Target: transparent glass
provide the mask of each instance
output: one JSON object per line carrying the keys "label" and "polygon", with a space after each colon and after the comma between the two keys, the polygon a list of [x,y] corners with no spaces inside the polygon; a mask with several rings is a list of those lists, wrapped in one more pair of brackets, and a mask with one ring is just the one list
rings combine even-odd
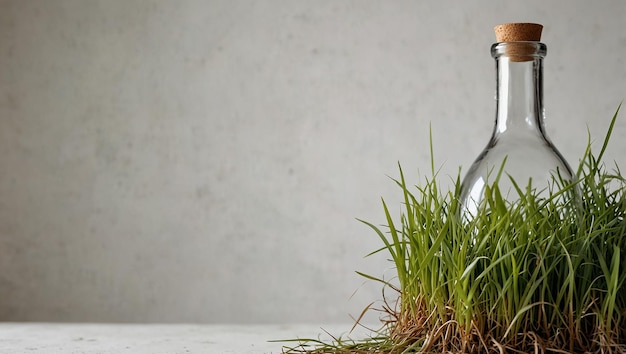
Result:
{"label": "transparent glass", "polygon": [[482,201],[486,185],[492,185],[502,167],[502,173],[498,182],[498,186],[504,198],[513,201],[519,196],[508,177],[512,177],[521,188],[526,188],[530,184],[538,195],[547,195],[554,175],[571,182],[573,174],[571,168],[547,136],[544,125],[545,120],[543,102],[542,61],[546,54],[546,45],[538,42],[508,42],[494,44],[490,50],[496,62],[497,80],[495,125],[490,141],[469,169],[462,182],[460,198],[461,214],[470,217],[475,215]]}

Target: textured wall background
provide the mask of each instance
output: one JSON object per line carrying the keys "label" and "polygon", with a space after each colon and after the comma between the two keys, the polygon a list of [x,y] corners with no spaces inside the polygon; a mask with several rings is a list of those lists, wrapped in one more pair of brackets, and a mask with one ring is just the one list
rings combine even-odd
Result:
{"label": "textured wall background", "polygon": [[[495,72],[489,49],[494,40],[492,25],[514,21],[544,22],[544,41],[549,49],[545,64],[545,94],[548,133],[572,165],[583,152],[588,129],[600,140],[616,107],[626,96],[626,4],[621,1],[359,1],[246,1],[0,0],[0,320],[215,322],[342,322],[381,296],[378,284],[364,283],[353,270],[392,277],[384,256],[362,259],[365,254],[381,246],[376,236],[354,218],[383,222],[379,197],[385,197],[395,212],[400,210],[398,191],[385,175],[396,176],[398,160],[417,184],[417,170],[429,172],[428,125],[432,124],[436,157],[442,176],[455,175],[460,165],[468,167],[490,137],[494,114]],[[626,166],[626,117],[619,120],[607,158]]]}

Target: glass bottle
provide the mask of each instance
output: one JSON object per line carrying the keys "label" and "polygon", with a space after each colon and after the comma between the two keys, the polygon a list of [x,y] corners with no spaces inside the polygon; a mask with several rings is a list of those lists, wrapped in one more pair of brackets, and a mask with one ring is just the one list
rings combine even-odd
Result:
{"label": "glass bottle", "polygon": [[501,168],[503,172],[497,182],[503,198],[510,200],[520,196],[510,183],[509,175],[523,190],[530,184],[537,194],[544,195],[549,192],[549,187],[554,177],[559,177],[566,181],[571,181],[573,174],[568,164],[547,136],[544,126],[543,87],[542,78],[542,62],[546,52],[546,45],[539,42],[542,26],[537,24],[516,23],[497,26],[495,30],[499,41],[491,46],[491,53],[496,62],[497,80],[495,125],[490,141],[469,169],[462,182],[460,196],[461,215],[471,217],[476,214],[484,198],[485,186],[493,184]]}

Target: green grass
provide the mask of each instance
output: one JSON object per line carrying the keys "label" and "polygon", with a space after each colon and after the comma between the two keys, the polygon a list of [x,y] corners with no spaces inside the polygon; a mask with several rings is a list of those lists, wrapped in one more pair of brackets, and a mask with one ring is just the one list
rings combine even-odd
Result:
{"label": "green grass", "polygon": [[576,182],[567,182],[555,177],[547,198],[530,187],[514,184],[519,198],[514,202],[505,200],[496,185],[487,189],[484,203],[472,219],[462,218],[459,207],[460,175],[456,178],[454,191],[443,191],[438,187],[435,169],[421,186],[409,187],[401,167],[396,182],[404,197],[403,210],[399,219],[394,218],[383,200],[386,225],[379,227],[363,220],[382,241],[383,247],[376,252],[388,252],[397,272],[394,284],[368,275],[363,276],[382,282],[383,286],[397,290],[399,301],[383,306],[382,328],[370,338],[357,340],[337,338],[330,343],[314,339],[294,339],[295,346],[284,346],[284,353],[500,353],[508,352],[626,353],[626,197],[626,182],[617,167],[608,172],[602,160],[617,117],[615,112],[599,154],[593,154],[590,142],[578,166]]}

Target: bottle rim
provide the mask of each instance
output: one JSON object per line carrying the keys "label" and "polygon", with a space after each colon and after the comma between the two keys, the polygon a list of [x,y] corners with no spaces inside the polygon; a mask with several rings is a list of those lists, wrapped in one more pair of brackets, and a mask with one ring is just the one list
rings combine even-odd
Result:
{"label": "bottle rim", "polygon": [[511,58],[511,61],[530,61],[536,58],[542,58],[546,56],[547,52],[547,47],[544,43],[533,41],[521,41],[517,42],[506,42],[494,43],[491,47],[491,54],[494,59],[496,59],[502,56]]}

